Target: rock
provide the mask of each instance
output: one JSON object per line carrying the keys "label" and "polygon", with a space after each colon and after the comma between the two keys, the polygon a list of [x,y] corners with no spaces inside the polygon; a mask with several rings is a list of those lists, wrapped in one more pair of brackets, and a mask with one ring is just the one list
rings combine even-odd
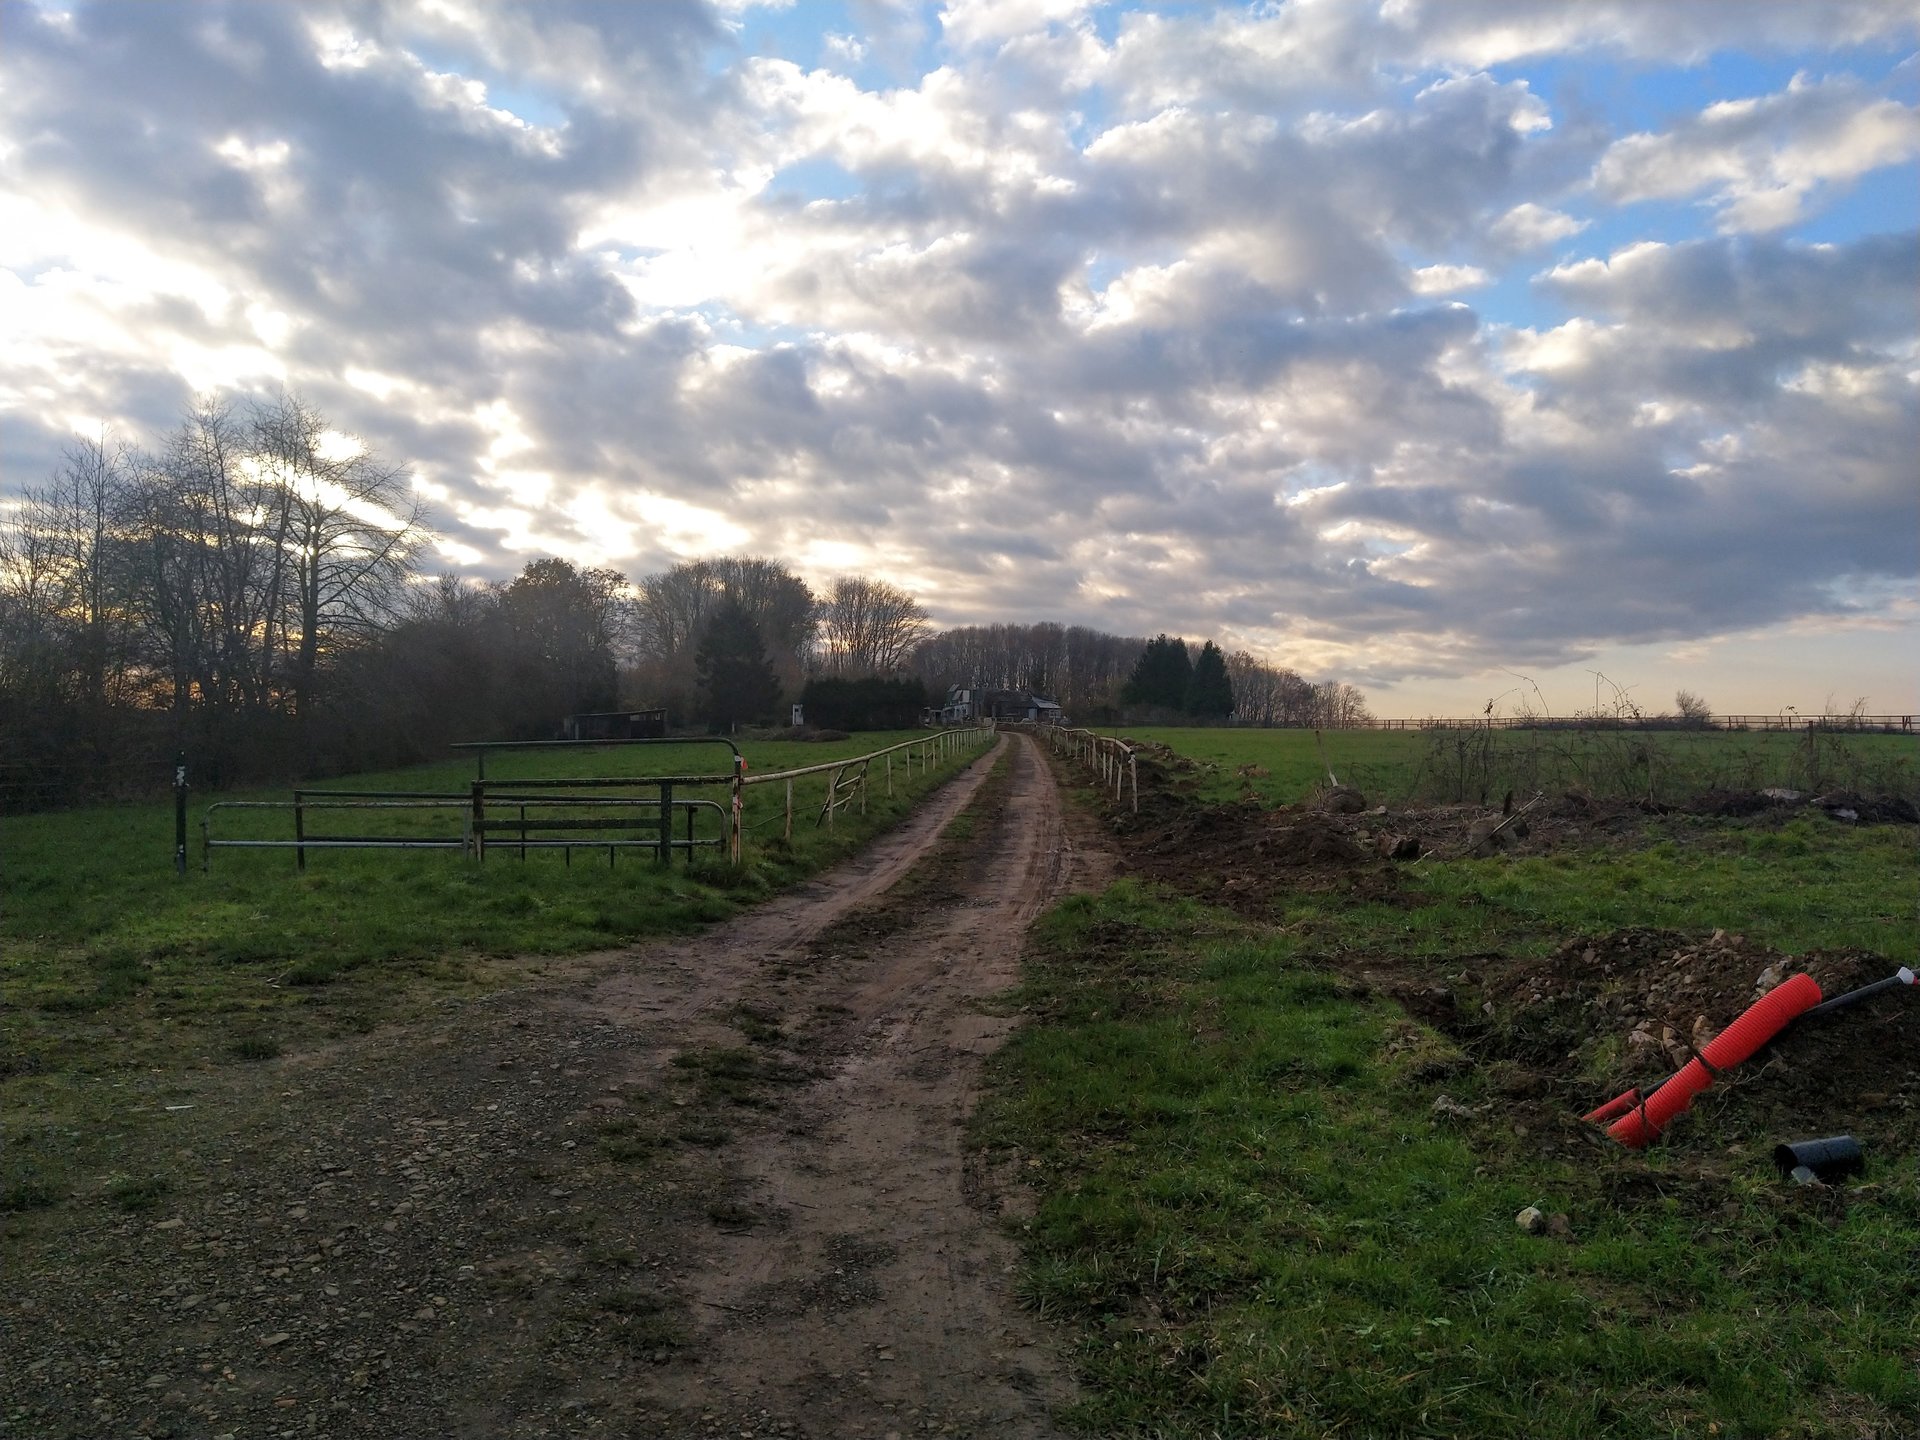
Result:
{"label": "rock", "polygon": [[1528,1206],[1519,1211],[1515,1217],[1515,1224],[1524,1232],[1530,1234],[1539,1234],[1544,1232],[1547,1226],[1546,1216],[1538,1207]]}
{"label": "rock", "polygon": [[1348,786],[1335,785],[1322,799],[1321,808],[1328,813],[1349,815],[1362,813],[1368,808],[1363,793]]}
{"label": "rock", "polygon": [[1442,1094],[1435,1099],[1430,1108],[1430,1114],[1439,1119],[1456,1120],[1472,1119],[1474,1113],[1471,1108],[1455,1100],[1448,1095]]}
{"label": "rock", "polygon": [[1408,860],[1417,859],[1421,852],[1420,842],[1415,837],[1395,835],[1389,832],[1383,832],[1376,837],[1375,846],[1377,853],[1383,858],[1398,860]]}
{"label": "rock", "polygon": [[1693,1058],[1690,1052],[1679,1036],[1670,1025],[1662,1025],[1660,1033],[1660,1044],[1677,1068],[1685,1066]]}
{"label": "rock", "polygon": [[285,1343],[291,1338],[290,1332],[275,1332],[261,1337],[259,1343],[266,1348],[273,1348]]}
{"label": "rock", "polygon": [[1565,1213],[1554,1213],[1546,1220],[1546,1232],[1559,1238],[1572,1239],[1572,1231],[1569,1218]]}

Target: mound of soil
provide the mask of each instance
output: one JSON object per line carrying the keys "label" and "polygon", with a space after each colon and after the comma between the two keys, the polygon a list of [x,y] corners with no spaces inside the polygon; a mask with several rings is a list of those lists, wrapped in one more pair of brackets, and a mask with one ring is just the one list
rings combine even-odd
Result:
{"label": "mound of soil", "polygon": [[1252,805],[1183,806],[1155,818],[1135,833],[1124,868],[1130,873],[1210,897],[1237,908],[1262,907],[1278,892],[1320,888],[1360,875],[1377,876],[1384,866],[1349,820],[1291,808],[1266,812]]}

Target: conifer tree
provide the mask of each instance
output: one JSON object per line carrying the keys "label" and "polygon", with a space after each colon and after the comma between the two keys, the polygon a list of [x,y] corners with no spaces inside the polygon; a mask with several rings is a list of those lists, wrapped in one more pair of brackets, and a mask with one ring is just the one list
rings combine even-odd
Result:
{"label": "conifer tree", "polygon": [[1192,673],[1185,691],[1183,709],[1196,719],[1224,720],[1234,711],[1234,695],[1223,652],[1213,641],[1208,640],[1193,665]]}
{"label": "conifer tree", "polygon": [[1185,640],[1162,633],[1147,645],[1121,694],[1126,703],[1180,711],[1185,703],[1188,684],[1192,676],[1192,666]]}
{"label": "conifer tree", "polygon": [[744,723],[764,722],[780,699],[780,686],[754,620],[738,602],[728,598],[716,608],[696,653],[703,718],[712,726],[729,731]]}

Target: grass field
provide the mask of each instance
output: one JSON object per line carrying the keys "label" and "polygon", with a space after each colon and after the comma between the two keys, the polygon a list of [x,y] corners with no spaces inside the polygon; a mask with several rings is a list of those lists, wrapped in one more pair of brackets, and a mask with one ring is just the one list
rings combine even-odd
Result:
{"label": "grass field", "polygon": [[[1380,966],[1411,984],[1463,991],[1462,1011],[1478,1020],[1478,991],[1452,983],[1627,925],[1660,925],[1700,938],[1721,927],[1789,952],[1846,944],[1915,963],[1920,872],[1910,826],[1849,827],[1807,813],[1755,823],[1684,815],[1651,818],[1552,854],[1403,866],[1393,887],[1277,882],[1265,910],[1231,912],[1132,880],[1063,905],[1044,921],[1019,1000],[1033,1017],[1002,1054],[976,1130],[1034,1189],[1034,1217],[1023,1227],[1025,1298],[1076,1336],[1083,1397],[1068,1419],[1087,1435],[1175,1437],[1513,1437],[1893,1437],[1920,1434],[1920,1186],[1911,1098],[1869,1113],[1843,1099],[1813,1133],[1877,1126],[1868,1184],[1823,1192],[1782,1185],[1767,1157],[1777,1135],[1741,1101],[1719,1091],[1645,1155],[1591,1137],[1576,1115],[1619,1088],[1617,1040],[1524,1065],[1479,1059],[1353,977]],[[1237,764],[1263,765],[1272,798],[1297,799],[1318,771],[1311,733],[1145,732],[1217,765],[1198,798],[1238,795]],[[1379,776],[1409,775],[1404,736],[1348,734],[1327,737],[1339,779],[1391,794]],[[1565,1218],[1564,1233],[1526,1234],[1514,1221],[1526,1205]]]}
{"label": "grass field", "polygon": [[1678,802],[1707,791],[1750,791],[1775,785],[1812,792],[1841,789],[1920,800],[1920,736],[1819,731],[1807,732],[1640,731],[1612,729],[1365,731],[1276,730],[1150,727],[1109,732],[1169,747],[1197,763],[1198,798],[1222,802],[1250,793],[1269,805],[1297,802],[1327,781],[1327,774],[1384,802],[1453,802],[1498,799],[1506,792],[1581,788],[1597,796]]}
{"label": "grass field", "polygon": [[[865,815],[841,813],[832,829],[816,824],[827,777],[797,780],[794,840],[782,842],[783,787],[776,783],[746,789],[747,865],[735,871],[717,850],[661,870],[646,852],[574,855],[495,849],[484,867],[447,851],[314,850],[300,875],[290,851],[214,851],[208,873],[200,872],[199,818],[215,800],[285,800],[286,791],[193,796],[189,874],[175,876],[171,802],[8,817],[0,822],[0,946],[5,946],[5,1009],[0,1011],[0,1084],[4,1084],[9,1201],[57,1190],[83,1131],[140,1124],[195,1069],[255,1061],[412,1016],[439,1000],[490,991],[540,973],[540,960],[698,928],[858,848],[959,767],[954,760],[929,772],[894,756],[894,798],[887,798],[884,765],[874,765]],[[733,757],[721,746],[701,745],[563,752],[498,752],[488,757],[488,777],[727,773]],[[741,746],[756,775],[866,753],[926,733],[903,731],[822,743],[750,742]],[[475,771],[472,760],[340,779],[315,788],[463,792]],[[378,818],[327,816],[333,832],[430,827],[459,834],[459,815],[388,814]],[[286,812],[230,811],[217,814],[220,835],[291,835]],[[725,787],[697,793],[725,802]]]}

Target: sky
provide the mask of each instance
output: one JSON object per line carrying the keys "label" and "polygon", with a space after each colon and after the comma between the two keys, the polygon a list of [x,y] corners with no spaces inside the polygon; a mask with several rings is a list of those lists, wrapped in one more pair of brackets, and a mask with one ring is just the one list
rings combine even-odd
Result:
{"label": "sky", "polygon": [[45,478],[77,433],[158,445],[198,394],[297,394],[415,477],[442,535],[431,568],[502,579],[545,554],[641,576],[705,554],[759,553],[820,582],[860,573],[909,588],[940,625],[1052,619],[1131,634],[1180,633],[1363,688],[1379,715],[1471,714],[1523,698],[1563,715],[1624,695],[1657,712],[1684,686],[1724,713],[1920,708],[1920,0],[1300,0],[1244,5],[998,0],[593,4],[576,0],[8,1],[0,5],[0,497]]}

